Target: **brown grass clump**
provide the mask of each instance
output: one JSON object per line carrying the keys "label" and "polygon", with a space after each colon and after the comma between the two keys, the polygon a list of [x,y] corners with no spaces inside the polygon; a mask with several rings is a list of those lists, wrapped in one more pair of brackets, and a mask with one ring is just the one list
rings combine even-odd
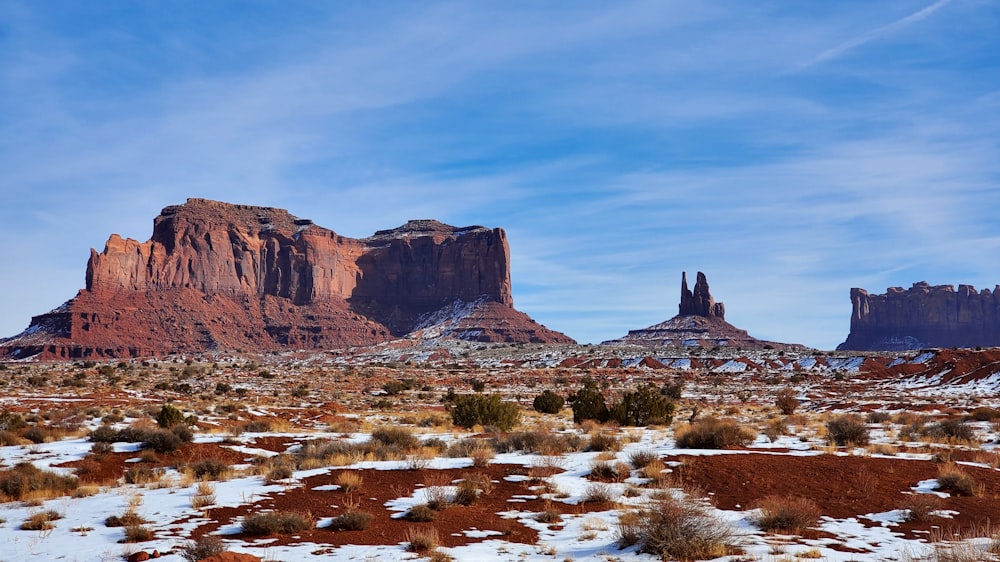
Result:
{"label": "brown grass clump", "polygon": [[314,524],[311,513],[285,511],[281,512],[274,512],[256,513],[246,517],[241,524],[242,531],[248,535],[257,536],[280,534],[288,534],[308,530],[312,528]]}
{"label": "brown grass clump", "polygon": [[723,420],[710,417],[701,420],[688,427],[679,430],[675,435],[677,447],[686,448],[711,449],[720,449],[745,446],[752,442],[756,435],[752,430],[740,426],[733,420]]}
{"label": "brown grass clump", "polygon": [[346,472],[346,471],[338,474],[336,481],[339,486],[346,492],[350,493],[359,490],[363,483],[363,478],[358,472]]}
{"label": "brown grass clump", "polygon": [[196,509],[201,509],[215,504],[216,500],[215,489],[209,482],[203,482],[198,483],[196,491],[191,500],[192,507]]}
{"label": "brown grass clump", "polygon": [[641,470],[654,461],[659,460],[659,457],[655,451],[644,449],[640,449],[629,453],[629,462],[633,468]]}
{"label": "brown grass clump", "polygon": [[54,524],[52,522],[63,518],[62,514],[50,509],[46,511],[38,512],[31,515],[21,524],[20,529],[32,531],[39,531],[48,530],[54,528]]}
{"label": "brown grass clump", "polygon": [[417,522],[427,522],[434,521],[437,517],[437,511],[433,509],[426,504],[418,504],[411,507],[406,513],[405,518],[410,521]]}
{"label": "brown grass clump", "polygon": [[663,471],[666,470],[666,465],[661,459],[657,458],[648,462],[641,470],[642,476],[655,482],[661,482],[669,475]]}
{"label": "brown grass clump", "polygon": [[182,548],[181,556],[188,562],[196,562],[221,553],[225,550],[225,545],[220,537],[212,535],[205,535]]}
{"label": "brown grass clump", "polygon": [[760,512],[753,521],[760,529],[768,532],[777,531],[797,532],[816,524],[821,514],[819,507],[810,499],[798,497],[769,496],[759,501],[758,506]]}
{"label": "brown grass clump", "polygon": [[408,543],[407,550],[411,552],[424,553],[436,549],[440,542],[438,531],[432,528],[425,529],[410,527],[405,534],[405,539]]}
{"label": "brown grass clump", "polygon": [[123,542],[129,543],[142,542],[150,540],[154,538],[154,534],[152,530],[147,527],[140,525],[132,525],[124,527],[125,535]]}
{"label": "brown grass clump", "polygon": [[611,488],[607,485],[596,483],[587,485],[582,498],[582,503],[609,503],[614,500]]}
{"label": "brown grass clump", "polygon": [[354,509],[349,509],[341,515],[333,519],[329,526],[331,530],[343,531],[356,530],[363,530],[368,528],[373,518],[371,514]]}
{"label": "brown grass clump", "polygon": [[701,502],[687,498],[666,497],[645,509],[625,515],[619,519],[618,537],[620,546],[640,545],[640,551],[661,557],[665,560],[694,560],[720,557],[727,554],[734,537],[733,529],[724,521],[712,515]]}
{"label": "brown grass clump", "polygon": [[938,496],[931,494],[924,494],[914,493],[906,496],[899,505],[899,508],[906,511],[905,521],[920,522],[926,522],[930,520],[934,517],[933,512],[941,508],[943,502]]}
{"label": "brown grass clump", "polygon": [[592,463],[590,477],[603,481],[621,482],[630,476],[631,472],[630,465],[620,462],[599,461]]}
{"label": "brown grass clump", "polygon": [[941,490],[952,493],[959,496],[972,496],[980,494],[980,486],[975,479],[952,463],[946,463],[939,466],[937,481]]}
{"label": "brown grass clump", "polygon": [[73,491],[80,485],[76,477],[61,475],[51,471],[44,471],[27,462],[17,463],[12,469],[0,473],[0,498],[15,501],[22,500],[30,494],[34,499],[46,499],[61,496]]}
{"label": "brown grass clump", "polygon": [[469,455],[473,462],[473,467],[483,467],[489,464],[489,462],[496,456],[496,451],[487,445],[482,445],[473,448],[469,453]]}
{"label": "brown grass clump", "polygon": [[827,438],[830,443],[840,446],[864,446],[868,444],[869,440],[869,431],[863,420],[860,417],[852,415],[845,415],[834,418],[826,423]]}

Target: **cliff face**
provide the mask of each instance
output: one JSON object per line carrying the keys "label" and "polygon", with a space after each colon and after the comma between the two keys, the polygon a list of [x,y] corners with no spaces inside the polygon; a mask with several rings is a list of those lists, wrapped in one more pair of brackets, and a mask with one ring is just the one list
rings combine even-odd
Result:
{"label": "cliff face", "polygon": [[763,341],[752,337],[744,330],[740,329],[725,321],[725,308],[722,302],[716,303],[710,291],[706,276],[701,272],[697,273],[696,283],[693,291],[689,289],[685,271],[682,276],[679,310],[678,315],[668,320],[640,330],[630,330],[627,335],[619,339],[602,342],[609,345],[638,345],[646,347],[724,347],[754,349],[768,348],[787,349],[803,349],[804,346]]}
{"label": "cliff face", "polygon": [[369,344],[407,335],[435,312],[458,303],[490,304],[489,320],[505,322],[505,330],[480,330],[479,341],[492,341],[502,332],[502,341],[571,342],[566,336],[546,329],[513,308],[509,270],[509,248],[504,230],[479,227],[456,228],[434,221],[415,221],[361,240],[344,237],[280,209],[189,199],[185,205],[166,207],[155,220],[151,239],[142,243],[112,234],[102,253],[92,249],[86,272],[86,288],[60,308],[35,318],[27,331],[1,343],[0,355],[57,357],[132,356],[224,349],[255,351],[285,348],[319,348]]}
{"label": "cliff face", "polygon": [[920,282],[905,290],[899,287],[890,287],[885,294],[872,295],[863,289],[855,288],[851,289],[852,312],[850,333],[846,341],[837,348],[843,350],[901,350],[934,347],[953,347],[1000,346],[1000,285],[992,292],[987,288],[978,293],[972,285],[959,285],[957,292],[952,285],[931,286],[925,282]]}

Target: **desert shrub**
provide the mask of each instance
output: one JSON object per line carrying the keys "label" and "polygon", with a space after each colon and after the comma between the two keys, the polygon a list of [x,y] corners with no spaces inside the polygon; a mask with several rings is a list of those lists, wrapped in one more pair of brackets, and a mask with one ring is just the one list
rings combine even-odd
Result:
{"label": "desert shrub", "polygon": [[411,552],[423,553],[435,549],[439,544],[440,540],[437,530],[433,528],[428,528],[424,529],[411,527],[405,532],[405,539],[408,543],[407,550]]}
{"label": "desert shrub", "polygon": [[212,535],[205,535],[189,543],[182,548],[181,555],[187,562],[196,562],[212,556],[220,554],[225,551],[225,545],[220,537]]}
{"label": "desert shrub", "polygon": [[373,515],[365,512],[354,509],[349,509],[342,514],[334,518],[328,527],[332,530],[342,531],[357,530],[362,530],[367,529],[373,519]]}
{"label": "desert shrub", "polygon": [[856,416],[852,415],[842,415],[831,420],[826,423],[827,436],[830,443],[842,446],[848,445],[861,446],[867,445],[869,441],[869,431],[863,420]]}
{"label": "desert shrub", "polygon": [[795,497],[767,496],[758,503],[759,513],[753,518],[753,522],[763,531],[783,531],[796,532],[816,524],[821,514],[819,507],[809,498]]}
{"label": "desert shrub", "polygon": [[661,459],[657,458],[648,462],[641,470],[643,477],[655,481],[660,481],[666,478],[664,471],[667,468],[665,464]]}
{"label": "desert shrub", "polygon": [[899,509],[906,510],[905,521],[922,522],[928,521],[933,517],[933,512],[940,509],[942,505],[942,500],[938,496],[931,494],[926,494],[914,493],[906,496],[899,505]]}
{"label": "desert shrub", "polygon": [[745,446],[754,440],[755,436],[753,431],[742,427],[732,420],[722,420],[711,417],[706,417],[680,432],[676,437],[676,445],[682,448],[721,449],[741,446]]}
{"label": "desert shrub", "polygon": [[893,418],[889,412],[881,411],[871,411],[866,416],[866,423],[873,424],[880,424],[888,422]]}
{"label": "desert shrub", "polygon": [[418,504],[411,507],[406,513],[405,518],[410,521],[417,522],[427,522],[434,521],[437,516],[437,511],[433,509],[426,504]]}
{"label": "desert shrub", "polygon": [[291,467],[285,464],[279,464],[272,467],[267,473],[264,480],[269,484],[273,482],[290,478],[293,476],[293,471]]}
{"label": "desert shrub", "polygon": [[179,424],[172,427],[170,431],[179,438],[182,442],[187,443],[193,441],[193,433],[187,425],[183,424]]}
{"label": "desert shrub", "polygon": [[664,384],[660,392],[665,396],[673,400],[681,400],[684,386],[684,381],[680,379]]}
{"label": "desert shrub", "polygon": [[991,407],[977,407],[970,412],[967,416],[967,419],[975,421],[992,421],[1000,418],[1000,409]]}
{"label": "desert shrub", "polygon": [[588,377],[583,380],[584,386],[571,395],[568,400],[573,411],[573,417],[574,423],[581,423],[585,420],[594,420],[602,423],[607,421],[610,415],[604,396],[597,386],[596,382]]}
{"label": "desert shrub", "polygon": [[609,433],[603,432],[597,432],[590,435],[588,442],[584,449],[592,452],[617,451],[621,449],[621,444],[617,437]]}
{"label": "desert shrub", "polygon": [[358,490],[363,483],[363,478],[359,473],[351,471],[346,471],[338,474],[336,481],[343,491],[348,492],[353,492]]}
{"label": "desert shrub", "polygon": [[22,441],[21,437],[14,432],[5,430],[0,430],[0,446],[7,446],[20,445]]}
{"label": "desert shrub", "polygon": [[387,426],[373,430],[370,438],[374,441],[390,447],[394,447],[400,450],[407,450],[416,448],[420,446],[420,440],[408,429],[403,427]]}
{"label": "desert shrub", "polygon": [[580,449],[581,441],[579,437],[573,434],[558,434],[535,430],[537,431],[523,431],[494,436],[489,443],[496,452],[511,452],[520,451],[528,453],[536,453],[550,455],[558,455],[570,451]]}
{"label": "desert shrub", "polygon": [[96,443],[112,443],[118,441],[119,432],[109,425],[102,425],[90,432],[89,440]]}
{"label": "desert shrub", "polygon": [[662,394],[650,383],[631,392],[624,393],[618,402],[609,409],[609,418],[624,426],[640,426],[669,424],[672,420],[674,405],[666,396]]}
{"label": "desert shrub", "polygon": [[694,560],[720,557],[726,554],[734,537],[733,529],[724,521],[712,515],[702,503],[688,498],[679,499],[669,496],[658,501],[653,505],[619,521],[620,547],[638,543],[640,552],[661,556],[665,560]]}
{"label": "desert shrub", "polygon": [[648,449],[639,449],[629,453],[629,461],[633,468],[640,469],[644,468],[653,461],[658,459],[659,457],[656,452]]}
{"label": "desert shrub", "polygon": [[123,478],[126,484],[143,485],[158,479],[163,472],[162,469],[155,469],[151,467],[143,465],[131,465],[123,473]]}
{"label": "desert shrub", "polygon": [[51,509],[46,511],[38,512],[30,515],[19,527],[21,530],[38,531],[46,530],[54,528],[53,521],[60,520],[63,516],[58,512]]}
{"label": "desert shrub", "polygon": [[124,542],[129,543],[141,542],[150,540],[154,538],[154,534],[152,530],[147,527],[141,525],[125,526],[124,529],[125,535]]}
{"label": "desert shrub", "polygon": [[90,454],[96,456],[100,456],[108,454],[113,452],[114,448],[112,444],[105,442],[95,442],[91,447]]}
{"label": "desert shrub", "polygon": [[487,475],[480,473],[476,473],[472,474],[466,473],[463,478],[457,485],[455,493],[452,502],[458,505],[473,505],[479,498],[480,494],[489,494],[495,486]]}
{"label": "desert shrub", "polygon": [[27,424],[22,415],[5,410],[0,413],[0,430],[6,431],[15,432],[25,427]]}
{"label": "desert shrub", "polygon": [[775,405],[783,415],[793,415],[800,404],[795,392],[792,388],[782,388],[776,395]]}
{"label": "desert shrub", "polygon": [[473,467],[483,467],[489,464],[490,461],[494,458],[496,453],[493,448],[484,445],[484,446],[477,447],[471,450],[469,456],[472,460]]}
{"label": "desert shrub", "polygon": [[508,431],[520,422],[520,409],[516,403],[503,401],[498,393],[487,395],[456,395],[450,407],[453,424],[461,427],[470,428],[476,425],[493,426],[502,431]]}
{"label": "desert shrub", "polygon": [[215,490],[213,486],[207,482],[200,482],[197,487],[196,492],[192,497],[191,502],[193,508],[200,509],[215,504],[216,500]]}
{"label": "desert shrub", "polygon": [[72,476],[64,476],[51,471],[47,471],[39,469],[29,462],[17,463],[12,469],[0,473],[0,492],[4,496],[13,500],[20,500],[32,493],[42,493],[54,495],[64,495],[78,488],[79,480]]}
{"label": "desert shrub", "polygon": [[602,461],[597,461],[591,464],[590,476],[595,479],[606,481],[620,482],[629,477],[631,473],[631,469],[629,465],[620,462]]}
{"label": "desert shrub", "polygon": [[139,526],[148,522],[136,513],[133,509],[129,509],[121,515],[113,515],[106,518],[104,522],[105,526],[110,527],[130,527]]}
{"label": "desert shrub", "polygon": [[154,429],[145,433],[142,439],[142,447],[154,450],[158,453],[165,453],[174,451],[178,449],[182,446],[183,442],[174,432],[164,429]]}
{"label": "desert shrub", "polygon": [[312,529],[313,525],[312,515],[309,513],[286,511],[280,512],[269,512],[257,513],[247,516],[241,524],[242,531],[248,535],[257,536],[294,533]]}
{"label": "desert shrub", "polygon": [[608,503],[615,499],[611,488],[605,484],[595,483],[587,485],[582,496],[582,503]]}
{"label": "desert shrub", "polygon": [[969,496],[978,495],[978,484],[975,479],[952,463],[947,463],[939,466],[937,481],[940,489],[954,494],[960,496]]}
{"label": "desert shrub", "polygon": [[560,513],[548,504],[544,510],[535,515],[534,519],[539,522],[549,524],[558,523],[562,521],[562,517]]}
{"label": "desert shrub", "polygon": [[562,409],[565,403],[565,399],[561,396],[551,390],[546,389],[540,394],[534,398],[532,405],[533,409],[541,413],[556,414]]}
{"label": "desert shrub", "polygon": [[31,426],[22,433],[22,437],[36,444],[40,444],[45,442],[51,438],[50,432],[36,424]]}
{"label": "desert shrub", "polygon": [[232,471],[232,466],[228,463],[220,459],[210,457],[196,462],[189,467],[196,478],[202,478],[207,477],[213,480],[219,480]]}
{"label": "desert shrub", "polygon": [[156,417],[156,421],[159,426],[164,429],[170,429],[176,425],[183,424],[185,420],[185,417],[181,410],[170,404],[165,404]]}
{"label": "desert shrub", "polygon": [[948,419],[926,425],[921,429],[921,434],[932,439],[963,442],[971,442],[976,440],[972,427],[958,419]]}

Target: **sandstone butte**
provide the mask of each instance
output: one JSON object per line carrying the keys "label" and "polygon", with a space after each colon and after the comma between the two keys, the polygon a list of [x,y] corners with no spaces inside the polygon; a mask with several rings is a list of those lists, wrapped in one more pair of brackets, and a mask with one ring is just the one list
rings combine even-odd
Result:
{"label": "sandstone butte", "polygon": [[870,294],[862,288],[851,288],[852,312],[849,335],[845,342],[838,346],[838,350],[891,351],[937,347],[1000,347],[1000,284],[992,292],[987,288],[979,292],[971,285],[959,285],[957,292],[952,285],[932,286],[925,282],[918,282],[908,289],[890,286],[885,294]]}
{"label": "sandstone butte", "polygon": [[0,341],[0,358],[36,357],[42,359],[113,358],[219,351],[265,352],[286,349],[329,349],[374,344],[402,337],[447,337],[486,342],[574,343],[569,337],[546,328],[512,307],[509,245],[503,229],[477,226],[457,228],[431,220],[417,220],[363,239],[349,238],[275,208],[234,204],[190,198],[185,204],[166,207],[154,220],[153,235],[146,243],[111,235],[102,253],[92,249],[86,272],[86,288],[58,308],[33,318],[24,333]]}
{"label": "sandstone butte", "polygon": [[751,349],[793,349],[802,350],[806,347],[796,344],[786,344],[759,340],[749,335],[747,331],[737,328],[725,320],[725,305],[721,302],[716,302],[711,294],[706,276],[702,272],[698,272],[693,291],[689,289],[686,276],[686,272],[682,272],[680,300],[678,314],[669,320],[638,330],[630,330],[627,335],[621,338],[604,342],[603,345],[637,345],[645,347],[695,347],[708,348],[721,347]]}

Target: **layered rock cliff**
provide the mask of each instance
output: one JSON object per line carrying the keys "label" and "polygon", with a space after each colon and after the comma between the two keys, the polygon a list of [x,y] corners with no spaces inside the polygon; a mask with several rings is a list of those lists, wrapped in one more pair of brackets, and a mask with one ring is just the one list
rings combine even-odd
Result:
{"label": "layered rock cliff", "polygon": [[978,292],[972,285],[959,285],[957,292],[952,285],[932,286],[925,282],[920,282],[905,290],[900,287],[890,287],[885,294],[869,294],[865,289],[851,288],[852,313],[849,337],[837,348],[843,350],[902,350],[935,347],[953,347],[1000,346],[1000,284],[992,291],[985,289]]}
{"label": "layered rock cliff", "polygon": [[58,358],[139,356],[211,350],[265,351],[286,348],[328,348],[376,343],[407,335],[444,308],[468,310],[466,337],[480,341],[538,342],[573,342],[567,336],[547,329],[513,308],[509,268],[509,248],[504,230],[477,226],[458,228],[424,219],[362,239],[347,238],[280,209],[190,199],[183,205],[166,207],[155,220],[152,237],[145,243],[112,235],[101,253],[92,249],[86,272],[86,288],[59,308],[34,318],[25,333],[0,342],[0,356]]}
{"label": "layered rock cliff", "polygon": [[608,345],[638,345],[646,347],[726,347],[751,349],[774,348],[779,349],[804,348],[799,345],[763,341],[752,337],[744,330],[740,329],[725,321],[725,308],[722,302],[716,302],[711,294],[706,276],[698,271],[694,291],[689,289],[685,271],[682,275],[679,314],[668,320],[640,330],[631,330],[623,338],[602,342]]}

